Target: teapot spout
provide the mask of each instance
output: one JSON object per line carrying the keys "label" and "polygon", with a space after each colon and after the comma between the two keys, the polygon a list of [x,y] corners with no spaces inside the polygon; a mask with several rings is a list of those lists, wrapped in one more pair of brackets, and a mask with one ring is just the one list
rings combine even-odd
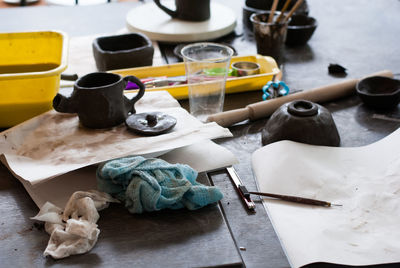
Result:
{"label": "teapot spout", "polygon": [[57,112],[66,113],[76,113],[77,111],[77,107],[76,103],[73,98],[69,97],[65,97],[65,96],[58,93],[54,98],[53,101],[53,107]]}

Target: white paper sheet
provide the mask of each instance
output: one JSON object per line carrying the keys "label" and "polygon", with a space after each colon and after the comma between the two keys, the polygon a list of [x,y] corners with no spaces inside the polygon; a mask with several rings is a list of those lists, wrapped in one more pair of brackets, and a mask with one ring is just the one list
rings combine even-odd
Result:
{"label": "white paper sheet", "polygon": [[119,157],[130,155],[159,155],[171,150],[211,139],[232,136],[228,129],[223,128],[215,124],[204,124],[193,117],[185,110],[166,92],[147,92],[135,107],[138,113],[153,110],[164,112],[177,118],[177,124],[171,132],[159,136],[145,137],[133,134],[122,124],[111,129],[101,130],[92,130],[80,126],[78,116],[71,114],[64,114],[50,111],[5,131],[0,134],[0,144],[1,160],[15,176],[32,184],[40,183],[46,180],[83,167]]}
{"label": "white paper sheet", "polygon": [[339,148],[307,145],[289,141],[282,141],[265,146],[256,151],[252,157],[252,165],[260,191],[313,198],[343,205],[342,207],[334,207],[328,208],[296,204],[264,198],[264,202],[270,218],[292,266],[297,267],[316,262],[325,262],[352,265],[366,265],[382,263],[400,262],[400,129],[375,144],[357,148]]}

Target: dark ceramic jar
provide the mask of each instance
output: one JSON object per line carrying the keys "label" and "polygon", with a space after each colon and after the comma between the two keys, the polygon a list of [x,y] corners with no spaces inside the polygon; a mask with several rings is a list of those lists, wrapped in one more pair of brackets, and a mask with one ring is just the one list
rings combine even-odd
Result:
{"label": "dark ceramic jar", "polygon": [[322,106],[312,102],[304,100],[296,100],[283,105],[274,112],[268,121],[262,132],[262,144],[266,145],[270,143],[282,140],[290,140],[308,144],[330,146],[340,146],[340,137],[333,119],[329,111]]}
{"label": "dark ceramic jar", "polygon": [[154,49],[150,40],[148,37],[140,33],[132,33],[128,34],[100,37],[95,39],[92,44],[93,52],[97,67],[99,71],[103,71],[127,68],[146,66],[151,66],[153,59]]}

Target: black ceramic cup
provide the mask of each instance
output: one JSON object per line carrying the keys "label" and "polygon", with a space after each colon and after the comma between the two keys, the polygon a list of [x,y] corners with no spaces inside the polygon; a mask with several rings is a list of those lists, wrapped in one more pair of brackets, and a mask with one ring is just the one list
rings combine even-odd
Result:
{"label": "black ceramic cup", "polygon": [[93,53],[98,71],[102,71],[145,66],[151,66],[153,61],[154,49],[150,40],[146,35],[139,33],[132,33],[128,34],[100,37],[95,39],[92,44]]}
{"label": "black ceramic cup", "polygon": [[161,9],[173,18],[189,21],[207,21],[210,17],[210,0],[175,0],[176,9],[172,10],[161,4],[159,0],[154,0],[155,4]]}
{"label": "black ceramic cup", "polygon": [[[53,106],[56,111],[66,113],[77,113],[80,121],[83,126],[90,128],[107,128],[119,125],[124,122],[128,115],[136,112],[134,106],[137,101],[144,95],[145,87],[139,79],[133,76],[122,77],[118,74],[100,72],[96,72],[85,75],[75,82],[73,93],[70,97],[66,97],[58,93],[53,100]],[[135,97],[128,99],[123,92],[129,80],[139,86],[139,90]]]}
{"label": "black ceramic cup", "polygon": [[287,29],[287,33],[286,40],[285,44],[289,46],[298,46],[305,45],[309,40],[312,36],[317,27],[317,22],[315,18],[304,15],[293,15]]}

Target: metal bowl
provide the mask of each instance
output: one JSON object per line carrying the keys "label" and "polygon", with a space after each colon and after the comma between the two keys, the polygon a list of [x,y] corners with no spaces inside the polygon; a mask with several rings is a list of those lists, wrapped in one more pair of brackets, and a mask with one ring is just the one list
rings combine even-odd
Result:
{"label": "metal bowl", "polygon": [[241,62],[236,62],[232,64],[233,75],[238,76],[245,76],[259,74],[260,72],[260,65],[254,62],[244,61],[239,61]]}

